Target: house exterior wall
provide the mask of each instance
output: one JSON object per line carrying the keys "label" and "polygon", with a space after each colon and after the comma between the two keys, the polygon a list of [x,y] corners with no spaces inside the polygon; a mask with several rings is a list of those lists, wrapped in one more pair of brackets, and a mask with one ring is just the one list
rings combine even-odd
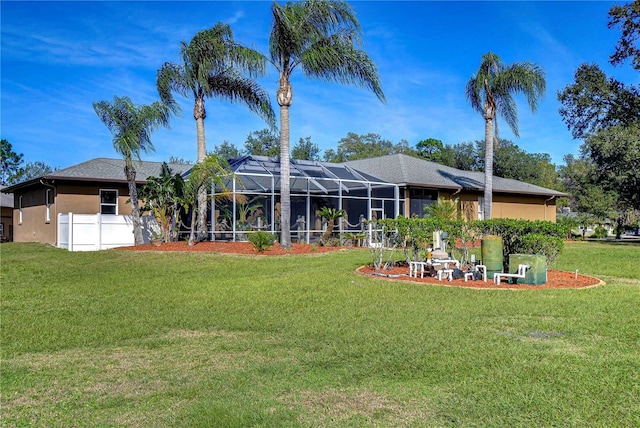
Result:
{"label": "house exterior wall", "polygon": [[[505,218],[531,220],[544,220],[554,222],[556,221],[556,206],[555,199],[548,200],[548,197],[544,196],[521,195],[515,194],[494,194],[493,198],[492,215],[493,218]],[[440,190],[437,197],[447,200],[453,198],[459,200],[463,213],[463,218],[468,221],[478,219],[478,200],[484,195],[480,192],[472,192],[466,191],[458,192],[454,190]],[[410,208],[410,193],[409,189],[403,189],[405,197],[404,211],[403,215],[407,217],[411,217]]]}
{"label": "house exterior wall", "polygon": [[492,214],[493,218],[506,218],[530,220],[542,220],[556,222],[556,208],[555,199],[547,201],[548,197],[542,196],[501,195],[494,195],[493,199]]}
{"label": "house exterior wall", "polygon": [[55,203],[50,204],[49,218],[47,220],[47,208],[45,203],[46,193],[46,189],[44,186],[23,191],[14,192],[14,209],[13,213],[14,233],[14,242],[40,242],[44,243],[55,244],[56,240],[55,217],[53,207]]}
{"label": "house exterior wall", "polygon": [[1,210],[1,215],[0,222],[2,225],[2,236],[0,236],[0,241],[2,242],[9,241],[13,240],[13,207],[6,207],[2,206],[0,212]]}
{"label": "house exterior wall", "polygon": [[[13,212],[14,234],[14,242],[42,242],[57,245],[57,217],[59,213],[65,214],[71,212],[78,214],[95,214],[100,212],[100,190],[118,190],[118,203],[117,214],[131,215],[131,208],[127,201],[129,199],[128,188],[125,184],[96,183],[80,184],[72,184],[60,183],[53,188],[42,186],[33,187],[14,193],[14,208]],[[46,189],[50,190],[49,219],[47,222]]]}

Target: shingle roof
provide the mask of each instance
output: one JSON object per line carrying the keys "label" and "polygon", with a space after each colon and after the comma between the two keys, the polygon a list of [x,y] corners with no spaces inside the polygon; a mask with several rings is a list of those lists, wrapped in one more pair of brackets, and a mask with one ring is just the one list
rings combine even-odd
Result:
{"label": "shingle roof", "polygon": [[0,186],[0,206],[3,207],[8,207],[13,208],[14,206],[14,198],[12,193],[4,193],[4,189],[8,186]]}
{"label": "shingle roof", "polygon": [[[11,186],[11,190],[38,183],[40,179],[55,180],[94,181],[125,182],[124,169],[125,164],[123,159],[100,158],[96,158],[63,169],[52,172],[24,183],[21,183]],[[134,163],[136,170],[136,182],[144,182],[149,176],[159,176],[161,173],[162,162],[155,162],[143,161]],[[169,166],[173,173],[178,173],[182,174],[191,169],[193,165],[185,164],[178,164],[170,163]]]}
{"label": "shingle roof", "polygon": [[[381,179],[403,186],[416,186],[449,189],[484,190],[484,174],[480,172],[465,171],[406,155],[402,154],[394,154],[380,157],[344,162],[345,164],[355,169],[372,174]],[[528,194],[533,195],[568,196],[561,192],[512,179],[508,179],[494,176],[493,185],[494,192]]]}
{"label": "shingle roof", "polygon": [[[124,174],[124,169],[125,163],[123,159],[97,158],[70,167],[47,174],[44,178],[51,179],[83,179],[116,181],[114,180],[126,181]],[[161,170],[162,162],[155,162],[143,161],[134,163],[136,170],[136,181],[144,181],[151,176],[160,176]],[[172,164],[168,164],[173,173],[183,173],[191,169],[193,165],[187,164]]]}

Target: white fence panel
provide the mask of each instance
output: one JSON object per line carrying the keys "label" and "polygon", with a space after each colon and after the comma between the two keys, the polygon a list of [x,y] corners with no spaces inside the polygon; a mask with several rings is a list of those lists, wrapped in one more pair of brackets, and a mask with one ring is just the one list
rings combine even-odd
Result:
{"label": "white fence panel", "polygon": [[106,249],[124,246],[131,246],[135,244],[133,229],[132,216],[116,215],[101,215],[100,234],[100,249]]}
{"label": "white fence panel", "polygon": [[[58,247],[67,249],[71,251],[93,251],[125,246],[134,246],[134,239],[132,217],[127,215],[78,214],[69,213],[58,215]],[[148,243],[152,232],[157,226],[155,219],[142,217],[144,243]]]}
{"label": "white fence panel", "polygon": [[71,226],[72,230],[70,251],[94,251],[100,249],[99,234],[99,222],[98,224],[99,215],[95,214],[74,214],[70,217],[72,218]]}
{"label": "white fence panel", "polygon": [[58,219],[57,238],[58,248],[69,249],[69,223],[70,223],[69,219],[70,215],[68,214],[64,214],[58,213]]}

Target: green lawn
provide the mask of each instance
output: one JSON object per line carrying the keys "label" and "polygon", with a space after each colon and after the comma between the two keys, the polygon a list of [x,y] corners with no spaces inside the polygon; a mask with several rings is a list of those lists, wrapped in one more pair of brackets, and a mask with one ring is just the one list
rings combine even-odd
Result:
{"label": "green lawn", "polygon": [[354,268],[372,262],[369,252],[361,250],[278,258],[208,254],[142,253],[115,251],[75,253],[33,244],[1,244],[1,426],[125,426],[254,427],[363,426],[413,427],[510,426],[638,427],[640,418],[640,246],[591,243],[568,243],[556,267],[597,276],[608,282],[605,286],[582,290],[490,291],[390,282],[355,275]]}

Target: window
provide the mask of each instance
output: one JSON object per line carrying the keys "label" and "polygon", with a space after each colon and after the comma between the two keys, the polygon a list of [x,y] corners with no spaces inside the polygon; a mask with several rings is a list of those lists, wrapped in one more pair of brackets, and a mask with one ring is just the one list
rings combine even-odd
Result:
{"label": "window", "polygon": [[118,212],[117,206],[118,198],[118,194],[117,190],[104,190],[100,189],[100,214],[117,214]]}
{"label": "window", "polygon": [[478,196],[478,220],[484,220],[484,197],[480,196],[479,198]]}
{"label": "window", "polygon": [[436,202],[438,198],[438,193],[436,190],[419,188],[411,188],[410,191],[410,216],[417,216],[421,218],[424,217],[424,211],[426,207]]}
{"label": "window", "polygon": [[4,237],[4,223],[0,223],[0,237]]}
{"label": "window", "polygon": [[22,224],[23,220],[23,210],[22,208],[23,196],[19,196],[19,216],[18,223],[21,224]]}
{"label": "window", "polygon": [[51,189],[46,189],[45,199],[46,211],[46,215],[45,220],[47,223],[51,221],[51,214],[50,216],[51,208]]}

